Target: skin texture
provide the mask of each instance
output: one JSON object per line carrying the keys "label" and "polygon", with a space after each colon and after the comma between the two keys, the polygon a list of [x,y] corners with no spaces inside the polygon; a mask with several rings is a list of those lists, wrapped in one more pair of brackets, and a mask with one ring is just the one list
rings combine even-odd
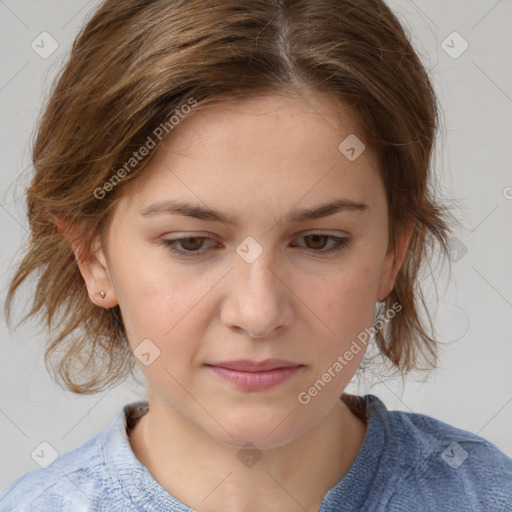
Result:
{"label": "skin texture", "polygon": [[[363,331],[374,323],[375,303],[389,295],[406,250],[411,231],[405,229],[394,253],[388,250],[388,218],[385,192],[373,154],[368,148],[354,161],[349,161],[337,147],[352,132],[363,138],[347,108],[336,118],[336,106],[328,97],[312,94],[305,96],[264,96],[241,103],[213,107],[190,115],[177,126],[157,152],[144,174],[127,184],[109,222],[104,242],[98,236],[92,257],[81,259],[79,247],[74,248],[91,300],[101,307],[120,306],[132,351],[146,338],[161,352],[148,367],[137,361],[147,380],[150,412],[139,421],[129,437],[134,452],[164,489],[198,511],[271,511],[318,510],[325,493],[344,475],[353,462],[364,439],[367,427],[338,399],[364,357],[363,349],[306,405],[299,403],[298,394],[309,389]],[[297,373],[279,385],[263,391],[244,391],[218,377],[204,364],[236,359],[261,360],[278,357],[303,365]],[[236,216],[236,225],[163,213],[144,216],[140,212],[153,203],[174,198]],[[368,204],[368,211],[342,211],[329,216],[292,225],[284,219],[293,210],[316,206],[340,197]],[[208,236],[212,240],[182,242],[177,248],[202,251],[198,257],[173,255],[162,239]],[[249,264],[235,250],[248,237],[254,237],[263,252]],[[263,457],[252,467],[245,466],[237,456],[246,443],[252,443]],[[330,253],[321,253],[334,244],[333,238],[311,238],[310,232],[350,238],[348,245]]]}

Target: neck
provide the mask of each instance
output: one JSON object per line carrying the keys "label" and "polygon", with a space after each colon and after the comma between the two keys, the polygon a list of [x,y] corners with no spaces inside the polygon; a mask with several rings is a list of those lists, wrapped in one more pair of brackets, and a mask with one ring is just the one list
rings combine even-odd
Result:
{"label": "neck", "polygon": [[197,510],[251,512],[258,510],[278,511],[287,510],[318,510],[326,492],[338,482],[348,470],[355,459],[366,435],[366,426],[341,400],[316,426],[300,437],[287,444],[271,449],[250,451],[220,443],[205,432],[191,425],[182,418],[167,411],[162,415],[158,402],[154,403],[150,402],[149,412],[141,418],[130,434],[130,443],[136,456],[146,467],[156,481],[170,494],[188,506]]}

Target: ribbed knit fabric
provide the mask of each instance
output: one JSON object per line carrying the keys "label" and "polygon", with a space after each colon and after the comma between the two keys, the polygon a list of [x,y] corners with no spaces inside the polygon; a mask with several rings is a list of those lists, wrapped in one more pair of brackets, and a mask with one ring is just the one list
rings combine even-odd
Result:
{"label": "ribbed knit fabric", "polygon": [[[367,434],[356,459],[344,477],[325,494],[320,512],[406,512],[417,511],[512,512],[512,460],[487,440],[424,415],[387,410],[383,402],[373,395],[361,397],[352,397],[353,404],[367,413]],[[159,512],[189,512],[193,510],[172,496],[161,487],[136,457],[129,443],[127,428],[147,411],[148,402],[140,401],[125,405],[107,429],[79,447],[59,457],[48,468],[35,470],[15,480],[0,496],[0,511],[5,512],[130,512],[134,511]]]}

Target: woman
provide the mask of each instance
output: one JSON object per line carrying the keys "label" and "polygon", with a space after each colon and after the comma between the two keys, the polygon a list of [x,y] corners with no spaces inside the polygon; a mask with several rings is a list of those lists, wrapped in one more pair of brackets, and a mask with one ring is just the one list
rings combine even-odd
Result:
{"label": "woman", "polygon": [[33,153],[35,174],[27,195],[32,242],[9,287],[8,310],[17,289],[33,271],[40,274],[30,315],[42,314],[52,331],[46,357],[57,357],[58,375],[67,388],[78,394],[95,393],[121,382],[138,365],[147,380],[148,399],[125,405],[106,431],[42,469],[16,480],[0,497],[3,510],[196,510],[201,511],[512,510],[512,460],[485,439],[422,415],[388,411],[375,395],[359,397],[343,393],[371,343],[398,373],[435,364],[437,343],[426,331],[419,314],[418,273],[436,243],[445,255],[451,225],[457,222],[432,194],[431,155],[437,121],[436,99],[429,78],[395,16],[382,1],[176,1],[106,0],[79,34],[41,120]]}

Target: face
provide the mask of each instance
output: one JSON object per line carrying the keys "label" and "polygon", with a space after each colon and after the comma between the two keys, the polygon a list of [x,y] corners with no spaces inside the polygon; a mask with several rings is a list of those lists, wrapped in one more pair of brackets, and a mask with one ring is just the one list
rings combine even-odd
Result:
{"label": "face", "polygon": [[[132,350],[147,380],[149,397],[155,410],[202,431],[225,444],[243,446],[249,441],[262,448],[284,445],[308,431],[333,409],[364,355],[364,348],[339,362],[361,332],[373,325],[376,302],[388,296],[400,263],[388,249],[388,214],[384,188],[374,157],[368,148],[351,161],[337,147],[351,133],[363,137],[349,113],[336,117],[334,104],[326,97],[301,98],[268,96],[229,106],[215,106],[190,115],[175,127],[142,176],[127,184],[108,225],[105,247],[100,247],[88,270],[81,266],[92,299],[104,308],[119,304]],[[287,370],[270,370],[259,374],[225,369],[224,362],[243,360],[258,362],[277,359],[287,361],[268,366],[291,365]],[[339,201],[338,208],[319,210],[320,206]],[[99,290],[107,290],[106,300],[98,299]],[[310,391],[319,378],[323,384]]]}

